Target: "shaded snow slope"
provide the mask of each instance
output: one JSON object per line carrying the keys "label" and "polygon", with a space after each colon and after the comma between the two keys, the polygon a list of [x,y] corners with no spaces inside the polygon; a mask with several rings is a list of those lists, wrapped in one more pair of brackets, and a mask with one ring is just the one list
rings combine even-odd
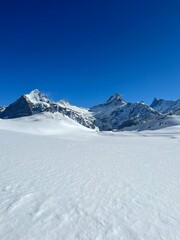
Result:
{"label": "shaded snow slope", "polygon": [[179,177],[180,167],[180,127],[178,126],[156,131],[112,133],[112,132],[99,133],[80,126],[77,131],[72,122],[66,121],[64,118],[56,123],[57,116],[53,119],[37,119],[33,116],[19,120],[0,120],[0,240],[7,240],[68,240],[90,240],[94,239],[103,240],[180,240],[180,181]]}

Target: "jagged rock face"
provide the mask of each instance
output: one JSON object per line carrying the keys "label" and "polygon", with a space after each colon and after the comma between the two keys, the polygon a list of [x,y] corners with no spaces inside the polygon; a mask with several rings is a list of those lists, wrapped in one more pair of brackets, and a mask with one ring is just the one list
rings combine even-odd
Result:
{"label": "jagged rock face", "polygon": [[115,130],[119,130],[140,124],[146,121],[148,121],[156,118],[161,116],[161,114],[160,114],[147,105],[143,103],[123,103],[123,104],[112,106],[107,112],[103,110],[102,113],[99,109],[99,111],[94,113],[95,115],[96,120],[95,122],[101,131]]}
{"label": "jagged rock face", "polygon": [[90,109],[91,112],[98,113],[98,112],[102,114],[104,112],[107,116],[108,112],[113,112],[111,111],[115,110],[121,106],[126,105],[126,103],[118,93],[116,93],[108,99],[105,103],[101,104],[98,105],[91,108]]}
{"label": "jagged rock face", "polygon": [[0,118],[15,118],[27,116],[31,116],[31,115],[45,111],[45,110],[50,108],[51,104],[51,102],[45,95],[41,93],[37,90],[35,90],[28,94],[22,95],[19,99],[5,108],[0,114]]}
{"label": "jagged rock face", "polygon": [[65,115],[69,117],[82,125],[87,127],[90,128],[94,129],[96,128],[95,124],[95,120],[93,116],[89,111],[89,110],[85,108],[79,107],[72,105],[68,102],[64,100],[62,100],[57,103],[57,104],[61,109],[61,110],[64,114]]}
{"label": "jagged rock face", "polygon": [[123,99],[119,94],[116,93],[108,99],[105,103],[91,108],[90,111],[94,113],[93,114],[96,120],[95,121],[96,126],[98,126],[101,131],[116,130],[118,130],[126,128],[140,124],[143,122],[148,121],[154,118],[156,118],[160,116],[160,114],[147,105],[141,102],[139,103],[126,103]]}
{"label": "jagged rock face", "polygon": [[175,101],[169,100],[160,99],[154,98],[154,99],[151,105],[150,106],[157,111],[164,114],[176,114],[178,115],[180,111],[180,99]]}
{"label": "jagged rock face", "polygon": [[153,100],[152,104],[150,105],[153,109],[154,108],[158,105],[160,100],[159,100],[155,97]]}
{"label": "jagged rock face", "polygon": [[1,113],[0,111],[0,118],[16,118],[25,116],[29,116],[33,114],[32,113],[31,108],[29,104],[24,96],[21,97],[15,102],[6,107]]}
{"label": "jagged rock face", "polygon": [[29,93],[31,94],[22,95],[24,96],[26,100],[29,104],[32,114],[34,114],[45,111],[50,110],[51,110],[51,106],[53,103],[52,101],[48,99],[48,97],[44,94],[43,94],[38,90],[36,89],[31,92]]}

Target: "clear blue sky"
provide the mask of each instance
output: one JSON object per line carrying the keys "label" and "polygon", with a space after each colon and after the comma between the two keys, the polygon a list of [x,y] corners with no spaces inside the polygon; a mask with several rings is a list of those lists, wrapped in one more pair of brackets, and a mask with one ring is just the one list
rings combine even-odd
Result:
{"label": "clear blue sky", "polygon": [[75,104],[89,106],[102,102],[115,92],[119,92],[128,101],[143,101],[150,103],[153,97],[172,99],[180,98],[180,0],[116,0],[80,0],[38,1],[40,0],[21,1],[15,0],[11,1],[3,0],[0,5],[0,105],[8,104],[23,94],[37,88],[46,93],[54,100],[66,99]]}

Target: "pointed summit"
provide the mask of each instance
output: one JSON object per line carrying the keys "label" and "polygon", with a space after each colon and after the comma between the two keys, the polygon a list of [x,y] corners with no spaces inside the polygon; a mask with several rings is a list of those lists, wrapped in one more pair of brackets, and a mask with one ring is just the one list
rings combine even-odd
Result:
{"label": "pointed summit", "polygon": [[41,92],[37,89],[35,89],[31,91],[30,94],[40,94]]}
{"label": "pointed summit", "polygon": [[0,117],[3,118],[15,118],[27,116],[30,116],[34,114],[43,112],[51,109],[52,101],[49,100],[46,95],[42,94],[38,89],[36,89],[27,94],[22,95],[19,99],[18,99],[14,102],[8,106],[1,112]]}
{"label": "pointed summit", "polygon": [[122,101],[124,101],[120,94],[118,93],[113,93],[115,94],[111,96],[107,101],[107,103],[111,102],[115,102],[119,100]]}
{"label": "pointed summit", "polygon": [[96,106],[94,106],[90,109],[92,112],[103,111],[109,112],[109,110],[113,111],[112,110],[120,107],[127,104],[123,99],[119,93],[116,93],[110,97],[105,103],[100,104]]}
{"label": "pointed summit", "polygon": [[25,94],[24,97],[28,100],[26,101],[30,102],[34,104],[43,103],[51,103],[51,102],[45,94],[41,93],[38,89],[36,89],[32,90],[29,94]]}

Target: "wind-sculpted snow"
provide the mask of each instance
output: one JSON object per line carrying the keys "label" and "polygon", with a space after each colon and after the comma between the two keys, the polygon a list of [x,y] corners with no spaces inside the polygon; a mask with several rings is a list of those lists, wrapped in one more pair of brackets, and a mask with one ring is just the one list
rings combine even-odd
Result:
{"label": "wind-sculpted snow", "polygon": [[98,133],[82,126],[60,113],[45,113],[17,119],[0,120],[0,240],[76,240],[120,240],[180,240],[180,181],[179,177],[180,167],[180,127],[176,126],[155,131],[129,132],[108,132]]}

